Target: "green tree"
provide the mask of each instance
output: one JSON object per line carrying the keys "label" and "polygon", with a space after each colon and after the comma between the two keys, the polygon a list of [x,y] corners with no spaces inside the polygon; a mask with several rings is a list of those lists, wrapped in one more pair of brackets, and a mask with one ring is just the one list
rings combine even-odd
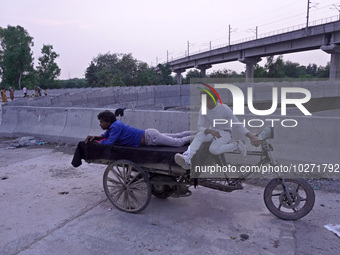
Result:
{"label": "green tree", "polygon": [[147,85],[157,84],[159,79],[158,79],[156,71],[152,68],[149,67],[147,63],[143,62],[139,62],[137,66],[137,85],[142,85],[140,86]]}
{"label": "green tree", "polygon": [[239,74],[235,71],[228,69],[223,69],[222,71],[220,70],[214,71],[208,76],[211,78],[240,78],[245,76],[245,73],[243,72],[240,74]]}
{"label": "green tree", "polygon": [[138,64],[138,61],[133,58],[131,54],[113,54],[107,53],[105,54],[100,54],[95,58],[91,61],[90,66],[86,69],[85,76],[88,85],[92,87],[95,86],[103,87],[108,86],[131,86],[136,85]]}
{"label": "green tree", "polygon": [[171,75],[172,71],[169,64],[164,64],[166,65],[160,64],[157,65],[159,77],[159,84],[173,84],[173,77]]}
{"label": "green tree", "polygon": [[138,73],[137,75],[138,65],[138,61],[132,57],[132,56],[131,52],[130,54],[126,54],[120,55],[121,57],[120,62],[119,60],[116,67],[119,71],[118,72],[122,78],[123,83],[127,86],[134,86],[138,85],[137,83],[137,79]]}
{"label": "green tree", "polygon": [[101,87],[106,86],[137,86],[157,84],[173,84],[173,79],[170,72],[172,72],[169,65],[158,65],[157,69],[149,67],[146,63],[139,61],[132,56],[132,54],[113,54],[107,53],[105,54],[100,54],[92,60],[85,72],[85,76],[87,84],[92,87],[97,86]]}
{"label": "green tree", "polygon": [[313,76],[316,76],[317,72],[318,69],[316,64],[309,64],[306,68],[306,73]]}
{"label": "green tree", "polygon": [[284,77],[284,65],[283,56],[281,55],[274,59],[274,56],[271,56],[267,57],[267,62],[264,67],[267,72],[268,77],[271,78],[280,78]]}
{"label": "green tree", "polygon": [[59,55],[54,51],[53,50],[53,46],[51,45],[43,45],[42,50],[41,49],[42,56],[38,58],[39,62],[39,64],[37,67],[37,73],[39,78],[39,82],[40,86],[46,88],[50,88],[54,87],[54,81],[60,74],[60,69],[55,61],[58,56],[59,58]]}
{"label": "green tree", "polygon": [[96,86],[97,83],[98,85],[98,78],[96,74],[98,70],[98,69],[94,61],[91,61],[90,65],[89,66],[86,70],[85,75],[86,82],[88,86],[92,87]]}
{"label": "green tree", "polygon": [[19,26],[9,26],[6,28],[0,30],[0,74],[2,78],[2,86],[7,87],[12,86],[13,88],[17,88],[21,89],[21,85],[22,81],[25,76],[29,76],[34,70],[33,65],[33,59],[32,54],[31,47],[34,46],[33,39],[23,27]]}
{"label": "green tree", "polygon": [[283,67],[283,71],[285,76],[295,78],[299,78],[299,76],[303,74],[299,68],[300,65],[297,63],[296,63],[289,61],[285,61]]}
{"label": "green tree", "polygon": [[184,81],[185,82],[183,83],[190,84],[190,79],[193,78],[201,78],[202,76],[200,71],[196,69],[192,70],[191,70],[187,72],[186,77]]}
{"label": "green tree", "polygon": [[51,88],[82,88],[86,87],[86,83],[85,79],[81,78],[83,79],[75,78],[71,78],[73,79],[61,80],[56,80]]}
{"label": "green tree", "polygon": [[254,68],[254,78],[265,78],[267,77],[267,73],[264,67],[263,67],[258,64],[256,64]]}
{"label": "green tree", "polygon": [[321,78],[329,78],[330,67],[330,63],[329,61],[325,67],[320,66],[317,68],[316,77]]}
{"label": "green tree", "polygon": [[118,72],[116,66],[119,60],[118,55],[116,54],[112,54],[108,53],[106,54],[100,54],[95,58],[91,61],[90,66],[86,69],[85,76],[86,81],[88,85],[88,86],[93,87],[117,86],[117,83],[115,86],[114,80],[117,80],[116,78],[114,79],[114,73]]}

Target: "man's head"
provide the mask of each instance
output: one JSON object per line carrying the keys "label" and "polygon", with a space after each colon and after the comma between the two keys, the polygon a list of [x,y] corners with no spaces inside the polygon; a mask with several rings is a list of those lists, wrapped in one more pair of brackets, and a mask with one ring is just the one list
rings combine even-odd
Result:
{"label": "man's head", "polygon": [[218,100],[217,96],[209,89],[206,90],[211,94],[209,94],[205,91],[201,91],[201,96],[202,94],[206,95],[207,101],[207,108],[212,109],[216,106],[216,100]]}
{"label": "man's head", "polygon": [[110,111],[106,110],[107,111],[100,112],[97,117],[100,122],[100,125],[103,130],[105,130],[109,128],[112,124],[112,123],[116,121],[116,117],[115,114]]}

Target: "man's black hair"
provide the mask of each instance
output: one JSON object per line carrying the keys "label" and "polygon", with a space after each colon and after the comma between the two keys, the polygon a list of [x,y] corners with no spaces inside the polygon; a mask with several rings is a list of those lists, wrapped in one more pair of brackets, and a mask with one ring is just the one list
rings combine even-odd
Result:
{"label": "man's black hair", "polygon": [[112,123],[116,121],[116,117],[115,114],[108,110],[105,111],[101,112],[100,112],[97,117],[99,121],[100,120],[101,120]]}

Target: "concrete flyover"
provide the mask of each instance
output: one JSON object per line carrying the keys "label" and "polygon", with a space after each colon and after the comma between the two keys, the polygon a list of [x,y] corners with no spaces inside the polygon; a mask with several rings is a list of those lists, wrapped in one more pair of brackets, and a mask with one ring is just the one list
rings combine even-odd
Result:
{"label": "concrete flyover", "polygon": [[246,64],[246,76],[247,82],[251,82],[253,78],[253,73],[254,65],[260,61],[262,57],[298,52],[320,49],[331,55],[330,68],[330,79],[340,78],[340,21],[338,21],[310,27],[290,32],[280,34],[259,39],[237,44],[219,48],[185,57],[172,61],[168,62],[173,72],[176,72],[178,84],[181,84],[181,73],[190,68],[195,68],[200,69],[204,78],[206,70],[216,64],[235,61],[239,61]]}

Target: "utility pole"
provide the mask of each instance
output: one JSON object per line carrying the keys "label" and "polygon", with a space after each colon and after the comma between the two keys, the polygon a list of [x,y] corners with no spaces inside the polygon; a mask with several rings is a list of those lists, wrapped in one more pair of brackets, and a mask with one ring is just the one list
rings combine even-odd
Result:
{"label": "utility pole", "polygon": [[228,45],[230,48],[230,38],[231,30],[231,26],[229,25],[228,39]]}
{"label": "utility pole", "polygon": [[249,29],[248,28],[247,33],[248,31],[251,32],[255,33],[255,38],[258,39],[258,26],[256,26],[255,29]]}
{"label": "utility pole", "polygon": [[306,24],[306,31],[307,31],[309,23],[309,14],[310,4],[310,0],[307,0],[307,9]]}
{"label": "utility pole", "polygon": [[228,38],[228,44],[229,48],[230,46],[231,32],[234,32],[238,29],[233,29],[235,30],[231,29],[231,27],[229,24],[229,30],[228,35],[229,33]]}
{"label": "utility pole", "polygon": [[187,41],[187,56],[189,56],[189,45],[190,45],[189,41]]}

